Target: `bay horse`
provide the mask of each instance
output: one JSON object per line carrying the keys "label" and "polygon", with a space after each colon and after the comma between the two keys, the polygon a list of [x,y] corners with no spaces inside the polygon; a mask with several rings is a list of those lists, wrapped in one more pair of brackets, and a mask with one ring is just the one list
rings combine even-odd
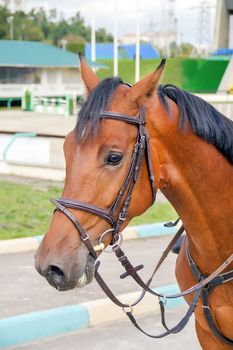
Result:
{"label": "bay horse", "polygon": [[[225,262],[225,271],[203,287],[195,309],[195,323],[197,335],[202,349],[221,350],[233,349],[233,267],[232,260],[226,260],[233,252],[233,122],[225,117],[205,101],[172,85],[159,85],[165,64],[164,59],[156,70],[132,86],[125,84],[119,77],[107,78],[101,82],[86,62],[80,55],[80,66],[82,78],[89,95],[81,108],[75,129],[67,135],[64,144],[64,152],[66,163],[66,178],[61,200],[52,200],[56,207],[49,229],[35,254],[35,268],[46,278],[50,284],[59,290],[66,290],[90,283],[95,273],[95,260],[107,245],[116,243],[120,231],[127,226],[132,218],[141,214],[152,205],[157,189],[161,190],[174,207],[181,219],[186,232],[186,237],[180,251],[176,265],[176,276],[181,291],[186,290],[214,272]],[[212,328],[203,311],[211,312]],[[192,303],[192,296],[188,294],[184,296],[188,304]],[[118,258],[128,264],[125,256],[118,252]],[[207,304],[203,304],[206,296],[205,291],[208,295]],[[132,275],[136,275],[135,270],[130,267]]]}

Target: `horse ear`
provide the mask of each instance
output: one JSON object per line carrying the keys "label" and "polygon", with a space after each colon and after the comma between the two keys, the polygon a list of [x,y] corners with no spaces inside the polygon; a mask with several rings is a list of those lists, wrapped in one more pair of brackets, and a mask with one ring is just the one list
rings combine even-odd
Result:
{"label": "horse ear", "polygon": [[137,102],[141,97],[148,96],[152,96],[157,87],[158,86],[161,79],[162,73],[163,73],[166,60],[167,59],[163,58],[160,63],[156,70],[145,77],[141,80],[134,84],[130,90],[129,91],[130,96],[132,101]]}
{"label": "horse ear", "polygon": [[90,66],[87,63],[83,55],[79,52],[78,55],[79,55],[80,65],[81,76],[84,83],[87,89],[88,93],[89,93],[99,84],[99,80],[97,76]]}

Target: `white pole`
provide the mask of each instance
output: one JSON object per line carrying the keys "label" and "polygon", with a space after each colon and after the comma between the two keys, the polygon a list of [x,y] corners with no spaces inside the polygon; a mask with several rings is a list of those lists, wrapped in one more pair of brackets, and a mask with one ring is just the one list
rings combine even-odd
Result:
{"label": "white pole", "polygon": [[118,74],[118,5],[117,0],[115,0],[115,6],[114,23],[114,43],[113,47],[114,65],[114,73],[113,71],[114,76],[117,76]]}
{"label": "white pole", "polygon": [[96,61],[96,43],[95,26],[95,18],[93,15],[92,19],[91,32],[91,61],[94,62]]}
{"label": "white pole", "polygon": [[135,82],[139,81],[140,79],[140,15],[138,12],[137,18],[136,35],[136,40],[135,57]]}

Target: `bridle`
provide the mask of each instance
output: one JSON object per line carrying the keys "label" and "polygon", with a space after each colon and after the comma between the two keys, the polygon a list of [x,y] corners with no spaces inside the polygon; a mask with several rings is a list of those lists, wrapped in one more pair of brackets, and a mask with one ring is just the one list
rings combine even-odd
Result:
{"label": "bridle", "polygon": [[[150,154],[149,139],[146,127],[145,112],[145,108],[141,106],[139,118],[117,113],[106,111],[100,112],[99,119],[109,119],[121,121],[136,126],[138,130],[129,168],[123,183],[116,197],[110,207],[106,209],[100,208],[93,204],[62,198],[57,199],[51,198],[51,202],[56,206],[56,210],[61,211],[73,223],[80,235],[81,239],[94,259],[97,260],[97,251],[105,249],[105,245],[102,240],[106,233],[111,232],[112,236],[111,241],[112,250],[126,271],[121,277],[122,278],[129,276],[142,288],[141,294],[137,300],[130,304],[125,304],[120,301],[109,288],[100,275],[98,269],[100,265],[99,261],[96,262],[95,269],[95,277],[99,285],[110,299],[117,305],[122,308],[135,327],[148,336],[154,338],[161,338],[167,335],[178,333],[185,327],[196,307],[201,295],[203,295],[204,301],[203,308],[211,329],[215,335],[225,343],[233,345],[233,341],[221,335],[215,326],[212,318],[210,314],[210,308],[208,302],[208,289],[212,290],[216,286],[229,281],[233,280],[233,271],[220,275],[233,261],[233,253],[212,273],[208,276],[198,274],[194,275],[198,283],[182,292],[171,295],[164,295],[153,290],[150,285],[155,274],[165,259],[175,243],[184,231],[183,224],[178,230],[176,234],[166,248],[158,262],[149,280],[145,283],[136,272],[144,266],[142,265],[134,267],[130,262],[118,243],[121,227],[127,217],[133,191],[137,182],[142,163],[143,157],[145,157],[152,194],[152,198],[151,205],[155,202],[156,192],[155,181]],[[161,334],[157,335],[148,334],[140,327],[133,315],[133,307],[139,303],[145,295],[147,292],[159,298],[159,302],[161,315],[161,322],[166,331]],[[93,246],[88,234],[76,217],[67,208],[86,211],[103,219],[112,227],[103,233],[97,246]],[[193,298],[186,313],[179,323],[172,328],[168,328],[165,321],[165,306],[167,299],[172,299],[182,297],[190,294],[193,293]],[[194,264],[187,247],[187,255],[190,266],[193,272]],[[167,226],[174,226],[178,223],[178,219],[174,224],[169,222]]]}
{"label": "bridle", "polygon": [[[85,211],[103,218],[111,227],[112,238],[111,239],[111,244],[113,245],[118,241],[120,232],[121,226],[128,216],[128,212],[134,188],[137,181],[143,158],[143,155],[145,155],[149,179],[151,185],[152,197],[152,204],[154,203],[156,195],[155,180],[151,161],[148,134],[145,125],[146,124],[145,117],[145,108],[141,106],[139,117],[133,117],[117,113],[106,111],[101,112],[99,116],[100,119],[109,119],[121,121],[136,126],[138,130],[135,144],[133,150],[130,164],[124,181],[116,197],[110,207],[107,209],[100,208],[93,204],[62,198],[57,199],[52,198],[51,201],[56,207],[56,209],[64,213],[72,222],[80,234],[80,237],[95,260],[97,259],[96,249],[97,251],[99,246],[104,248],[100,241],[97,248],[93,247],[88,234],[77,219],[66,209],[69,208]],[[119,211],[119,215],[116,216],[117,211]]]}

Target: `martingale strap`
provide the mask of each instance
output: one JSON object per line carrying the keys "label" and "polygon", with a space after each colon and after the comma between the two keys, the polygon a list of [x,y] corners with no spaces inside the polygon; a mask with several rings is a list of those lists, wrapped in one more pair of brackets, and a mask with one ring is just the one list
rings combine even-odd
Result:
{"label": "martingale strap", "polygon": [[[202,290],[202,297],[203,303],[202,308],[208,324],[212,332],[215,336],[217,338],[224,343],[229,345],[233,345],[233,340],[223,335],[218,329],[214,321],[211,308],[209,302],[209,297],[214,288],[220,285],[228,282],[233,280],[233,270],[227,272],[226,273],[220,274],[211,280]],[[190,253],[188,244],[188,240],[187,239],[186,248],[186,255],[188,259],[188,262],[194,277],[197,281],[204,278],[197,265],[194,261]]]}
{"label": "martingale strap", "polygon": [[[184,231],[184,227],[182,225],[168,245],[162,256],[156,266],[150,278],[146,284],[141,280],[134,268],[129,261],[120,247],[117,244],[113,249],[118,259],[126,270],[127,274],[131,276],[139,284],[143,284],[144,286],[141,294],[138,299],[134,302],[130,304],[125,304],[120,301],[113,293],[109,288],[102,278],[98,272],[100,262],[98,261],[96,265],[95,278],[98,283],[107,296],[118,306],[121,307],[132,323],[136,328],[144,334],[152,338],[162,338],[170,334],[175,334],[180,332],[188,324],[189,320],[195,309],[202,291],[202,288],[198,289],[195,293],[192,301],[188,308],[186,313],[179,323],[175,326],[169,329],[166,324],[165,319],[165,309],[166,299],[167,299],[173,296],[165,296],[150,289],[149,286],[155,274],[171,250],[174,244],[178,239]],[[148,292],[158,297],[159,297],[159,301],[161,317],[161,322],[166,331],[160,334],[156,335],[150,334],[142,329],[138,323],[133,315],[133,307],[137,305],[145,296],[146,292]],[[178,297],[180,295],[177,295],[173,297]]]}
{"label": "martingale strap", "polygon": [[[206,277],[199,274],[198,283],[185,291],[171,295],[165,295],[158,293],[149,287],[155,274],[171,250],[174,244],[179,238],[184,231],[184,227],[182,225],[170,242],[167,247],[156,266],[150,278],[147,283],[144,283],[133,266],[125,255],[122,249],[117,245],[113,246],[113,250],[119,260],[126,271],[126,275],[130,276],[143,288],[141,294],[137,300],[130,304],[125,304],[120,301],[108,287],[98,272],[100,261],[96,265],[95,278],[98,283],[105,293],[117,306],[122,307],[127,316],[136,328],[146,335],[153,338],[161,338],[169,334],[173,334],[182,331],[185,326],[188,322],[197,305],[200,295],[204,293],[210,286],[214,285],[216,286],[222,283],[225,283],[233,279],[233,271],[222,274],[221,273],[233,260],[233,254],[217,269],[210,275]],[[159,298],[159,302],[161,315],[161,323],[167,331],[158,335],[152,335],[144,331],[139,325],[134,317],[132,308],[138,304],[145,296],[146,292],[147,292]],[[195,293],[186,313],[179,323],[174,327],[169,329],[165,321],[165,309],[166,299],[170,299],[182,297],[191,293]],[[204,312],[208,313],[207,320],[214,334],[218,333],[213,325],[213,321],[211,317],[209,305],[203,305]],[[224,341],[231,345],[231,340],[225,337],[221,335],[222,336],[217,336],[222,340],[226,338]],[[176,223],[178,223],[177,219]]]}

